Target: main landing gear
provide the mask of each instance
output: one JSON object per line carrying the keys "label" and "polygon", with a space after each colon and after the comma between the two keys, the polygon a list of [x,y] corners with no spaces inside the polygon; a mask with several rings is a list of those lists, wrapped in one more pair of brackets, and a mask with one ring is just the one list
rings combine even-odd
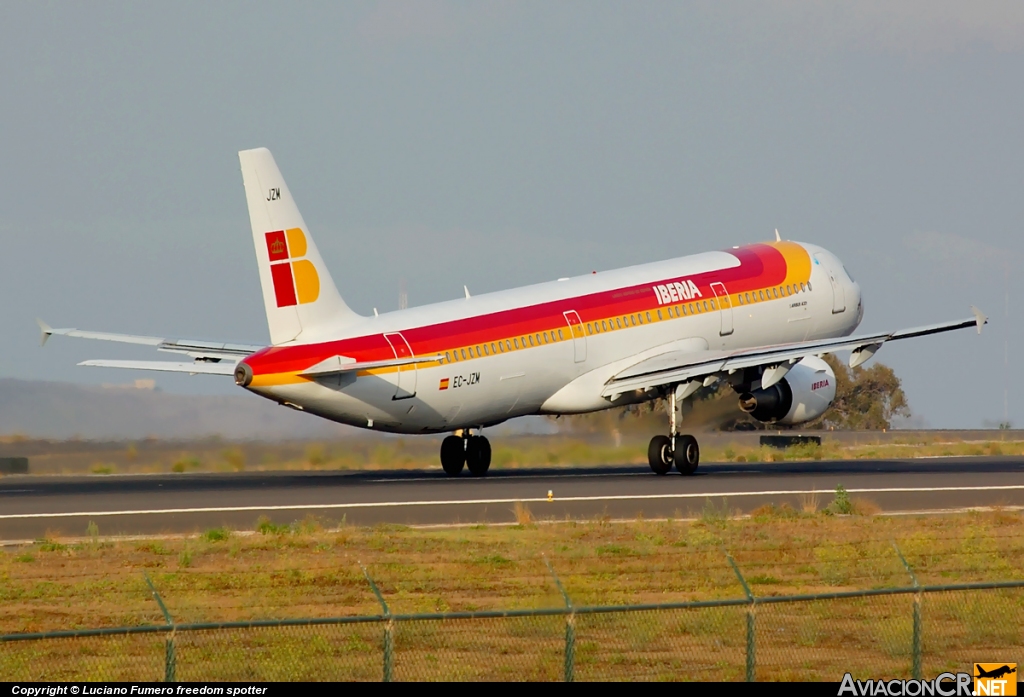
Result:
{"label": "main landing gear", "polygon": [[472,435],[467,431],[463,434],[457,434],[446,437],[441,443],[440,457],[443,470],[449,476],[458,476],[462,471],[464,466],[468,468],[472,476],[485,476],[489,468],[491,457],[491,448],[487,438],[477,435]]}
{"label": "main landing gear", "polygon": [[659,435],[652,438],[648,450],[649,465],[654,472],[659,475],[667,474],[672,468],[673,464],[682,475],[690,475],[695,472],[699,464],[699,448],[696,438],[691,435],[683,435],[677,434],[677,406],[676,392],[673,388],[669,396],[670,436]]}

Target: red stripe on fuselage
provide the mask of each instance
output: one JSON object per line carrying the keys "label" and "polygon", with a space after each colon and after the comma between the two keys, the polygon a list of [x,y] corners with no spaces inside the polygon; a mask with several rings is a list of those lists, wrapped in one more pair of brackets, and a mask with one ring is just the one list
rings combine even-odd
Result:
{"label": "red stripe on fuselage", "polygon": [[[681,281],[692,281],[703,296],[692,301],[713,299],[715,295],[710,288],[711,283],[724,283],[728,292],[732,294],[781,285],[785,282],[787,267],[783,254],[771,246],[758,244],[726,251],[740,261],[737,266],[694,275],[653,280],[632,286],[419,327],[400,330],[416,356],[442,353],[453,348],[488,343],[509,338],[561,329],[569,336],[563,313],[570,310],[578,312],[584,323],[625,315],[656,310],[660,304],[653,289],[655,285]],[[395,357],[391,347],[381,333],[321,343],[287,347],[270,347],[245,359],[255,374],[267,374],[300,372],[330,357],[341,355],[364,361],[384,360]]]}

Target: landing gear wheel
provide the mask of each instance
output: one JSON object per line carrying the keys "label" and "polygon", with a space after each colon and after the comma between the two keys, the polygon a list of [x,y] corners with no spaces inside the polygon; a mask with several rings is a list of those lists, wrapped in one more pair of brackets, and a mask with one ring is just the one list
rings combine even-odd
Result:
{"label": "landing gear wheel", "polygon": [[461,437],[453,435],[447,437],[442,441],[440,453],[440,457],[443,470],[449,476],[458,476],[461,472],[466,462],[465,442]]}
{"label": "landing gear wheel", "polygon": [[671,470],[673,463],[673,455],[670,438],[664,435],[660,435],[652,438],[649,445],[648,452],[649,463],[652,470],[659,475],[663,475],[667,473]]}
{"label": "landing gear wheel", "polygon": [[679,472],[684,475],[690,475],[695,472],[699,464],[699,447],[696,438],[690,435],[681,435],[676,437],[675,465]]}
{"label": "landing gear wheel", "polygon": [[470,473],[474,476],[484,476],[488,471],[491,459],[491,449],[488,439],[482,436],[470,436],[466,445],[466,463]]}

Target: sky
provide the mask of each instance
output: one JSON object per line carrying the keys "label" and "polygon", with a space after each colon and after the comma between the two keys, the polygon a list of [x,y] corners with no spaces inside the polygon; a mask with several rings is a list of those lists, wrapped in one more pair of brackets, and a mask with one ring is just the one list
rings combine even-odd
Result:
{"label": "sky", "polygon": [[[142,349],[55,338],[41,349],[36,321],[96,330],[259,343],[268,339],[236,151],[263,145],[271,149],[344,298],[360,313],[396,308],[402,282],[412,306],[494,290],[752,242],[782,237],[820,244],[836,253],[862,287],[866,309],[861,331],[897,329],[969,316],[972,303],[992,318],[982,335],[965,332],[886,345],[877,356],[901,377],[918,427],[967,428],[1024,422],[1020,273],[1024,252],[1024,3],[932,0],[836,2],[531,2],[418,0],[411,2],[282,3],[248,2],[105,3],[9,2],[0,25],[0,293],[0,376],[90,383],[129,382],[137,374],[74,366],[87,358],[161,358]],[[205,376],[157,376],[160,388],[178,393],[234,393],[231,381]]]}

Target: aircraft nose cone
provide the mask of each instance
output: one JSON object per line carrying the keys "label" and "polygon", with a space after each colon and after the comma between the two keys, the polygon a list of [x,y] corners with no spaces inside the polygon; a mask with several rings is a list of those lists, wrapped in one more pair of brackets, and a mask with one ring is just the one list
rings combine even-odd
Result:
{"label": "aircraft nose cone", "polygon": [[236,367],[234,374],[236,385],[243,387],[247,387],[251,384],[253,377],[253,372],[250,366],[242,360]]}

